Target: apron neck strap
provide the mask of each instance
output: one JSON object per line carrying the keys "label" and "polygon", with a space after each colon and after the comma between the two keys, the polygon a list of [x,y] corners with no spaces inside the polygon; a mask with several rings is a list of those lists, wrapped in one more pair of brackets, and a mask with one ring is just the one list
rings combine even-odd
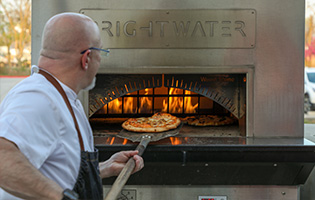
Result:
{"label": "apron neck strap", "polygon": [[38,73],[44,76],[58,91],[62,96],[72,116],[78,136],[80,144],[81,151],[85,150],[84,149],[84,146],[80,130],[74,113],[71,105],[68,98],[67,97],[64,90],[63,89],[59,83],[53,76],[41,69],[40,68]]}

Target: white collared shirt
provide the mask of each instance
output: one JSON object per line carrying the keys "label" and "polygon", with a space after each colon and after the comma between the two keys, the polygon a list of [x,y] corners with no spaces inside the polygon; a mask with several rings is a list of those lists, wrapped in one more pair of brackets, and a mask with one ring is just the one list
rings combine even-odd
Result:
{"label": "white collared shirt", "polygon": [[[30,162],[46,176],[55,181],[63,188],[68,188],[72,189],[76,181],[80,165],[80,148],[79,141],[73,120],[69,111],[62,97],[52,84],[42,75],[35,73],[33,75],[25,79],[15,86],[7,95],[0,106],[0,137],[3,137],[15,143],[24,155],[28,158]],[[59,81],[67,96],[73,109],[78,122],[84,144],[85,151],[94,151],[94,145],[92,131],[80,101],[74,91]],[[0,188],[0,199],[18,199],[13,197]]]}

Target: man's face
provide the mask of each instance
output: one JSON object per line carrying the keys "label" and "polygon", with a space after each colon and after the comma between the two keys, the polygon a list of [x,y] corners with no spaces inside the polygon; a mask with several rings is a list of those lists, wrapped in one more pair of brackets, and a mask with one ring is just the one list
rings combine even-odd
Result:
{"label": "man's face", "polygon": [[[88,81],[89,85],[85,88],[87,89],[91,89],[94,87],[95,83],[95,77],[100,66],[101,60],[101,52],[98,50],[91,50],[90,55],[90,59],[87,71],[88,75]],[[95,33],[91,36],[93,37],[92,41],[94,41],[92,47],[102,48],[99,30],[97,26],[95,24],[94,29],[95,30],[90,32]]]}
{"label": "man's face", "polygon": [[89,84],[84,90],[90,90],[94,88],[96,80],[96,77],[95,77],[99,68],[101,60],[101,56],[99,51],[95,50],[92,50],[90,54],[90,60],[87,71],[88,80]]}

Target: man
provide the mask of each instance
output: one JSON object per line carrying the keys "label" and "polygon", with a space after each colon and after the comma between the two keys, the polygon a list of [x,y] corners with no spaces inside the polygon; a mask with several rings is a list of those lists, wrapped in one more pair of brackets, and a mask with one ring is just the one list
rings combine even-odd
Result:
{"label": "man", "polygon": [[48,200],[73,199],[77,192],[81,199],[102,199],[102,194],[101,178],[118,175],[129,158],[133,157],[136,163],[135,173],[143,167],[143,159],[137,155],[138,151],[127,151],[116,153],[108,160],[99,164],[95,161],[98,155],[94,148],[92,131],[77,95],[80,90],[87,88],[92,84],[99,67],[101,58],[101,46],[100,32],[93,20],[86,16],[73,13],[62,13],[53,17],[47,22],[43,32],[42,45],[38,66],[33,66],[32,71],[40,71],[25,79],[11,90],[3,101],[0,107],[0,189],[0,199],[44,199]]}

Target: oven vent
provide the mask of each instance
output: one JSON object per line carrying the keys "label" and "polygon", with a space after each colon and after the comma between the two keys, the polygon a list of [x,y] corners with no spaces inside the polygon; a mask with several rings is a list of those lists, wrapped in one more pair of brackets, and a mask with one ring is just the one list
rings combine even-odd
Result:
{"label": "oven vent", "polygon": [[100,74],[97,78],[96,86],[90,93],[90,111],[89,115],[91,116],[102,107],[112,101],[129,93],[130,93],[148,88],[156,88],[160,87],[177,88],[190,91],[206,97],[221,105],[236,117],[239,118],[243,117],[245,113],[246,85],[246,74],[212,74],[204,75],[196,74],[192,75],[182,74],[154,75],[108,75]]}

